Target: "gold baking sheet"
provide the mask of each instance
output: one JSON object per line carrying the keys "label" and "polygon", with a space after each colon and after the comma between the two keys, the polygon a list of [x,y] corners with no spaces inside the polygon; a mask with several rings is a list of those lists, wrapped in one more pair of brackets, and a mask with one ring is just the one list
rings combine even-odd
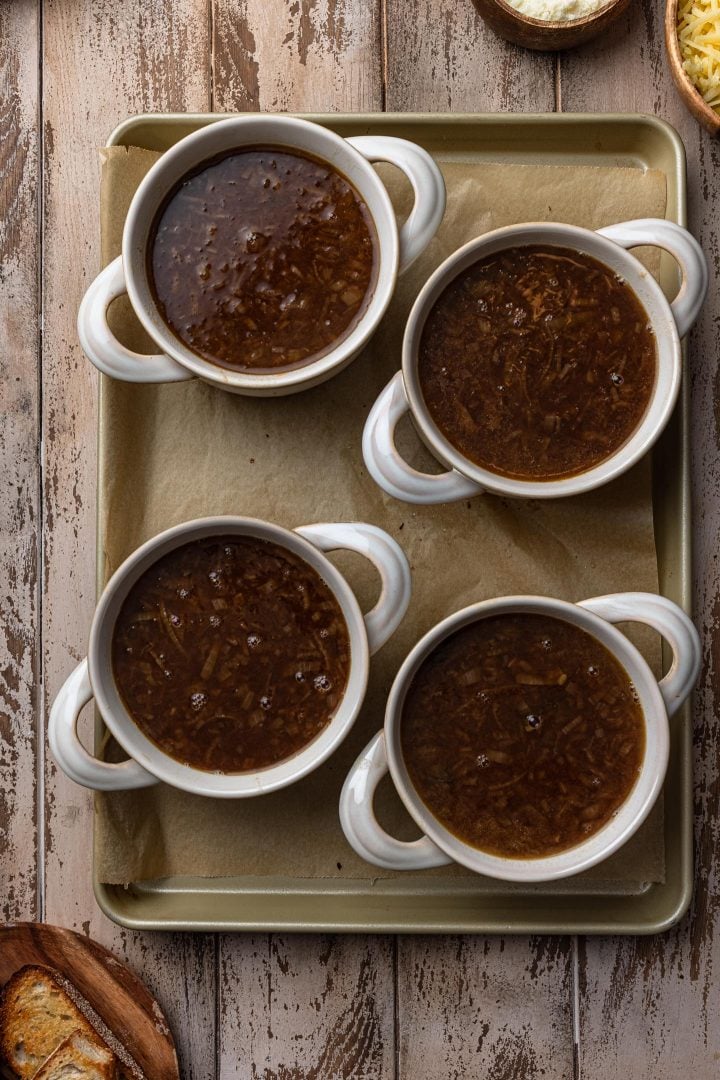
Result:
{"label": "gold baking sheet", "polygon": [[[545,507],[483,499],[454,508],[434,508],[422,522],[416,519],[425,512],[384,498],[362,474],[358,431],[377,391],[397,365],[398,326],[386,326],[368,352],[349,371],[320,390],[281,402],[268,432],[253,429],[253,420],[269,420],[270,411],[258,412],[258,402],[232,398],[196,383],[181,387],[144,388],[115,385],[103,387],[100,492],[101,546],[111,568],[144,538],[173,521],[214,511],[253,513],[292,525],[311,519],[368,518],[391,529],[406,547],[415,565],[417,603],[392,651],[389,646],[378,659],[382,670],[364,718],[341,753],[316,774],[304,796],[305,826],[289,839],[281,834],[300,804],[302,784],[274,809],[263,799],[233,805],[236,862],[230,866],[237,876],[210,883],[198,876],[197,851],[203,851],[202,876],[228,866],[227,851],[210,842],[217,826],[216,808],[206,814],[185,797],[155,789],[139,815],[135,793],[125,815],[115,802],[111,813],[101,814],[100,877],[135,883],[121,893],[124,902],[135,896],[141,908],[165,906],[177,913],[180,895],[187,911],[188,895],[235,898],[239,925],[248,925],[248,910],[260,895],[275,901],[301,893],[323,898],[327,928],[351,897],[369,899],[367,928],[378,928],[373,899],[386,906],[389,895],[424,897],[420,910],[435,896],[476,907],[477,929],[494,928],[483,922],[487,895],[506,892],[508,901],[519,902],[518,889],[504,889],[459,872],[410,875],[378,875],[354,858],[336,827],[336,791],[351,759],[381,721],[383,689],[412,641],[434,621],[477,596],[517,591],[532,591],[540,563],[549,576],[543,578],[545,591],[574,598],[619,588],[655,588],[647,553],[648,469],[591,498],[583,512],[580,499]],[[504,119],[506,146],[517,152],[517,141],[511,138],[514,118],[493,118],[494,124],[477,118],[454,118],[445,127],[442,147],[427,139],[428,132],[449,118],[412,118],[413,131],[398,131],[407,118],[380,117],[368,118],[332,118],[334,124],[357,125],[353,130],[393,131],[425,143],[442,161],[453,197],[446,235],[436,243],[435,262],[444,257],[443,242],[453,247],[463,238],[452,232],[452,205],[472,203],[472,235],[492,225],[529,217],[552,216],[598,225],[630,215],[657,212],[653,204],[630,204],[622,172],[607,173],[601,186],[604,202],[593,194],[592,183],[578,185],[575,172],[575,200],[564,199],[560,179],[567,171],[512,169],[512,174],[525,173],[526,189],[542,200],[541,176],[556,178],[547,187],[549,212],[538,213],[537,204],[522,198],[522,185],[516,184],[512,199],[506,182],[505,218],[490,217],[483,204],[494,201],[502,175],[487,156],[487,133],[491,128],[498,137],[498,120]],[[660,838],[659,848],[646,838],[631,861],[628,850],[612,876],[606,867],[593,885],[584,878],[566,882],[560,889],[528,891],[536,899],[574,893],[578,896],[635,899],[666,888],[661,878],[668,872],[649,856],[667,853],[667,829],[656,823],[654,836]],[[302,461],[281,446],[289,424],[327,436],[316,440],[325,454],[349,458],[345,485],[303,482],[303,463],[308,477],[322,476],[322,458],[308,459],[309,441]],[[186,398],[181,408],[185,432],[195,422],[216,424],[237,463],[238,475],[228,483],[227,466],[214,470],[212,456],[189,461],[183,454],[193,453],[193,438],[179,438],[178,404],[182,396]],[[660,173],[667,188],[669,217],[677,210],[677,174],[670,167],[678,149],[662,124],[635,120],[636,125],[646,124],[645,138],[654,135]],[[187,847],[169,863],[167,846],[153,844],[152,829],[167,820],[170,807],[181,826]],[[442,574],[442,594],[433,594],[433,559],[423,555],[428,549],[436,558],[443,548],[453,551],[455,570]],[[115,887],[98,886],[103,905],[125,922],[129,911],[118,911],[114,900],[121,895]],[[398,321],[409,304],[418,281],[408,281],[396,300]],[[339,430],[327,418],[339,414],[347,415],[347,442],[338,456]],[[296,484],[270,483],[274,470],[298,469]],[[655,163],[616,155],[609,163],[642,169]],[[603,543],[592,544],[598,510],[609,528]],[[126,841],[126,866],[117,861],[118,848],[108,824]],[[252,451],[265,435],[281,452]],[[164,494],[157,489],[165,465],[173,481]],[[294,902],[289,899],[286,913],[295,929],[317,924],[293,923]],[[480,157],[469,141],[470,128],[475,128],[477,146],[486,145]],[[515,539],[513,559],[508,560],[505,553],[507,535]],[[576,192],[588,189],[592,206],[583,205]],[[221,475],[220,492],[208,482],[215,470]],[[137,825],[141,819],[149,831],[141,845]],[[141,141],[137,130],[123,136],[129,144]],[[138,121],[139,125],[171,123],[166,118]],[[462,137],[449,146],[448,131],[458,130]],[[163,875],[163,885],[149,884],[143,879]],[[293,487],[300,489],[297,503],[287,497]],[[179,885],[193,873],[193,889]],[[437,929],[459,929],[450,919]],[[260,858],[255,851],[261,837],[265,848]],[[535,540],[542,540],[541,554],[532,551]],[[609,535],[613,536],[617,552],[608,551]],[[142,514],[135,512],[139,495],[145,508]],[[272,926],[262,917],[249,925]],[[642,185],[652,186],[653,175],[646,175]],[[611,175],[621,181],[613,194]],[[256,913],[275,909],[261,903]],[[479,587],[475,566],[483,566]],[[337,481],[338,469],[334,462],[330,474]],[[403,928],[416,928],[410,917]],[[341,919],[337,929],[351,928]],[[552,147],[552,139],[546,139],[545,152]],[[171,401],[167,392],[181,390]],[[453,549],[453,541],[464,558],[459,558]],[[549,202],[558,195],[555,211]],[[468,189],[468,172],[475,178]],[[587,220],[589,212],[601,217]],[[141,401],[140,388],[149,399]],[[349,564],[351,577],[358,570]]]}

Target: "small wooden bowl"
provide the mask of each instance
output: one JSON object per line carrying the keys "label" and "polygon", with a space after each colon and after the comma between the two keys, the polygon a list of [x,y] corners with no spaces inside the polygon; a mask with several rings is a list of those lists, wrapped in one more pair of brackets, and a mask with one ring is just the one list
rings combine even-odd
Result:
{"label": "small wooden bowl", "polygon": [[720,115],[710,106],[705,101],[684,70],[677,29],[678,0],[668,0],[666,8],[665,23],[665,40],[672,75],[679,92],[692,115],[715,137],[720,137]]}
{"label": "small wooden bowl", "polygon": [[621,15],[631,0],[611,0],[596,12],[580,18],[564,21],[553,21],[534,19],[523,14],[504,0],[474,0],[475,5],[483,18],[500,36],[513,43],[530,49],[552,51],[564,50],[584,43],[602,32]]}

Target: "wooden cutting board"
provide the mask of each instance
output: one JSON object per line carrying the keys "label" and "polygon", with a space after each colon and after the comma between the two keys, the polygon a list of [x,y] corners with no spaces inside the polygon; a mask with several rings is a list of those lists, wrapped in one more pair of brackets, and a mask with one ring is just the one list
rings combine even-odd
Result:
{"label": "wooden cutting board", "polygon": [[26,965],[36,965],[54,969],[74,986],[139,1067],[139,1071],[123,1068],[123,1073],[129,1077],[143,1076],[148,1080],[179,1080],[180,1076],[173,1037],[159,1005],[141,981],[106,949],[92,940],[65,929],[42,924],[14,923],[0,927],[0,986],[4,984],[18,969]]}

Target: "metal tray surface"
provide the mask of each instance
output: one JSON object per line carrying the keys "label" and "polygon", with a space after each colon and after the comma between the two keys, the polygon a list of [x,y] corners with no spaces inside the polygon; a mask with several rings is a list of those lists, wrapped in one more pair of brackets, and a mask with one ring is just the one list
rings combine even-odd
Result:
{"label": "metal tray surface", "polygon": [[[434,933],[651,934],[667,930],[682,917],[691,900],[693,873],[692,721],[688,704],[672,720],[670,765],[665,785],[665,883],[614,889],[567,879],[551,891],[532,889],[507,891],[500,882],[484,882],[481,889],[447,880],[419,886],[403,876],[383,881],[322,881],[267,877],[210,879],[184,876],[112,887],[95,880],[95,895],[102,910],[116,923],[135,929],[226,931]],[[372,133],[406,137],[449,159],[530,164],[635,166],[662,170],[667,178],[667,219],[686,224],[685,148],[673,127],[658,118],[636,114],[398,114],[306,115],[344,136]],[[688,389],[684,386],[676,412],[653,454],[654,520],[661,592],[691,612],[691,572]],[[223,119],[223,115],[151,114],[128,118],[113,131],[107,146],[133,146],[162,151],[201,126]],[[669,258],[662,265],[661,284],[671,297],[678,284],[675,266]],[[98,500],[103,499],[103,479],[111,465],[99,455]],[[104,538],[98,533],[98,552]]]}

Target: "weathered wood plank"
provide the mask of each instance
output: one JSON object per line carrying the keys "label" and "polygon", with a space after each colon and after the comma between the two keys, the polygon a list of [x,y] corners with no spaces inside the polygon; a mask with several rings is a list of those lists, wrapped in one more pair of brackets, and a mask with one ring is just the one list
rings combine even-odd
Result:
{"label": "weathered wood plank", "polygon": [[250,937],[225,938],[222,944],[219,1076],[224,1080],[325,1080],[332,1078],[355,1080],[386,1080],[394,1075],[392,939],[343,936],[307,936],[257,935]]}
{"label": "weathered wood plank", "polygon": [[216,111],[367,111],[381,109],[381,29],[379,0],[265,0],[214,0],[214,85],[213,106]]}
{"label": "weathered wood plank", "polygon": [[475,1077],[485,1080],[525,1080],[544,1076],[557,1080],[569,1080],[573,1073],[572,1020],[572,941],[567,938],[488,938],[463,936],[398,940],[399,1078],[423,1077],[429,1080],[462,1080]]}
{"label": "weathered wood plank", "polygon": [[37,837],[36,758],[39,687],[38,649],[39,641],[38,570],[40,462],[39,453],[38,317],[39,313],[38,272],[39,238],[38,221],[39,163],[37,121],[38,97],[38,42],[36,0],[19,0],[0,6],[0,343],[0,459],[3,463],[0,485],[0,748],[0,919],[32,919],[38,914],[36,865]]}
{"label": "weathered wood plank", "polygon": [[[98,150],[115,124],[134,111],[204,110],[209,104],[209,20],[206,0],[48,0],[44,7],[44,142],[45,152],[44,259],[43,426],[46,468],[44,482],[44,645],[45,683],[48,702],[84,651],[94,602],[96,375],[77,343],[75,319],[82,292],[99,269]],[[91,874],[92,797],[64,778],[49,760],[47,775],[46,917],[50,921],[79,929],[96,937],[137,970],[158,997],[177,1037],[183,1077],[207,1080],[214,1075],[215,959],[212,939],[133,934],[118,929],[101,915],[93,898]]]}
{"label": "weathered wood plank", "polygon": [[682,134],[687,148],[691,227],[711,260],[710,295],[690,343],[689,362],[692,403],[692,462],[695,520],[695,612],[704,640],[704,667],[695,707],[696,883],[692,910],[676,929],[665,935],[647,939],[589,939],[580,943],[580,1074],[584,1080],[598,1080],[610,1075],[627,1075],[636,1080],[675,1080],[679,1076],[716,1077],[720,1058],[720,1035],[715,1016],[720,966],[720,919],[718,859],[720,832],[720,776],[716,754],[720,729],[720,573],[717,562],[717,539],[720,526],[720,447],[716,404],[720,355],[717,340],[720,258],[717,227],[717,207],[720,148],[694,123],[677,95],[666,64],[662,34],[663,4],[658,0],[645,0],[632,6],[615,33],[582,50],[563,57],[561,71],[563,108],[571,110],[652,111],[670,120]]}
{"label": "weathered wood plank", "polygon": [[504,41],[486,26],[470,0],[450,4],[443,0],[386,0],[387,18],[387,37],[386,110],[427,112],[445,111],[460,112],[536,112],[553,111],[555,104],[555,59],[548,54],[532,53]]}
{"label": "weathered wood plank", "polygon": [[[571,943],[567,940],[508,938],[399,938],[397,1004],[399,1039],[399,1078],[423,1077],[434,1080],[467,1077],[570,1077],[573,1069]],[[485,26],[470,2],[451,6],[437,0],[388,1],[386,108],[414,111],[552,111],[555,103],[554,59],[546,55],[532,54],[501,41]]]}
{"label": "weathered wood plank", "polygon": [[[233,1077],[293,1080],[334,1077],[390,1078],[394,1073],[392,946],[390,940],[355,937],[330,938],[256,935],[221,938],[220,951],[220,994],[219,1073],[224,1079]],[[281,0],[214,0],[214,106],[217,110],[322,111],[370,111],[382,108],[380,0],[302,0],[289,4]]]}

